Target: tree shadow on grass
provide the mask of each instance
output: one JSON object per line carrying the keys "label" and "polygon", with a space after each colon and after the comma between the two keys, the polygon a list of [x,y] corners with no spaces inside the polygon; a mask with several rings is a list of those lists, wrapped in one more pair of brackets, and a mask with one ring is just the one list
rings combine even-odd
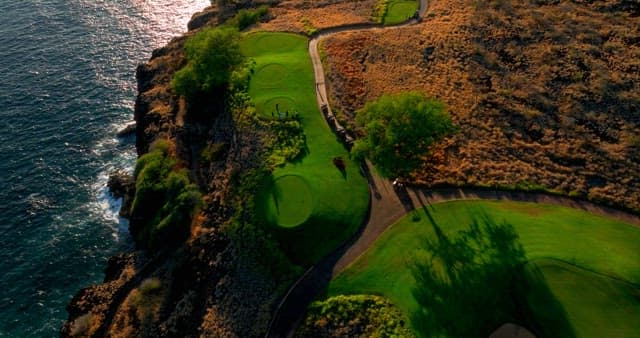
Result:
{"label": "tree shadow on grass", "polygon": [[[505,222],[499,224],[486,215],[481,215],[472,221],[468,228],[448,237],[425,209],[435,231],[435,236],[424,239],[422,250],[411,267],[417,285],[412,291],[420,308],[411,315],[413,324],[421,336],[474,337],[489,335],[501,325],[507,322],[519,324],[532,331],[539,337],[575,337],[574,332],[561,305],[550,291],[541,273],[527,262],[524,250],[513,227]],[[534,309],[529,304],[530,299],[535,299],[538,306]]]}

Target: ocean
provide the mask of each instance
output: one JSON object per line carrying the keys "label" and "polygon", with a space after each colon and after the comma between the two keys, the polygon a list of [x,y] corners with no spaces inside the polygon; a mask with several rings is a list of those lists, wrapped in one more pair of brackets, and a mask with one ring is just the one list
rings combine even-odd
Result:
{"label": "ocean", "polygon": [[118,140],[114,134],[133,118],[133,108],[136,92],[135,67],[150,57],[151,52],[185,30],[191,15],[207,6],[210,0],[3,0],[0,4],[0,337],[55,337],[67,316],[65,305],[80,288],[101,282],[108,257],[132,247],[126,221],[117,216],[119,201],[111,199],[106,189],[107,174],[118,167],[132,171],[136,158],[133,139]]}

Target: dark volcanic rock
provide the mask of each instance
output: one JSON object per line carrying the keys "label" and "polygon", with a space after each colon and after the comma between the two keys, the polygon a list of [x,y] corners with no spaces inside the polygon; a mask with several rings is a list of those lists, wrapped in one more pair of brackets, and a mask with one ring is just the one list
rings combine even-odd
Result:
{"label": "dark volcanic rock", "polygon": [[188,30],[190,31],[201,28],[206,25],[212,25],[218,22],[216,19],[219,13],[218,8],[211,6],[200,12],[194,14],[188,24]]}
{"label": "dark volcanic rock", "polygon": [[66,308],[69,315],[69,320],[65,322],[60,332],[60,337],[97,336],[103,336],[107,329],[108,319],[116,310],[123,298],[137,279],[136,273],[146,261],[136,254],[122,254],[111,258],[105,271],[105,278],[103,284],[89,286],[81,290],[75,295]]}
{"label": "dark volcanic rock", "polygon": [[133,176],[129,174],[122,171],[116,171],[111,173],[108,180],[107,185],[112,195],[116,198],[122,198],[123,200],[121,208],[119,214],[123,217],[128,217],[135,194],[135,180]]}
{"label": "dark volcanic rock", "polygon": [[133,122],[128,124],[125,127],[116,133],[117,137],[122,138],[123,138],[135,133],[136,131],[136,126],[135,122]]}

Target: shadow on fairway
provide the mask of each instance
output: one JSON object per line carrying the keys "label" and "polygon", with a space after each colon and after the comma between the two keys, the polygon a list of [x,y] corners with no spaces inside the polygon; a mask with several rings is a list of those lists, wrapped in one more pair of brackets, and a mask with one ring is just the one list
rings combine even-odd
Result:
{"label": "shadow on fairway", "polygon": [[[575,333],[568,320],[564,309],[551,293],[543,276],[535,265],[527,264],[524,250],[512,225],[505,223],[497,223],[485,214],[473,220],[468,228],[447,237],[425,206],[424,210],[434,229],[436,235],[424,239],[421,251],[411,269],[417,285],[412,291],[420,309],[411,314],[414,327],[421,336],[473,337],[478,336],[487,336],[504,323],[512,322],[527,328],[539,337],[574,337]],[[534,300],[539,305],[533,310],[528,300]]]}

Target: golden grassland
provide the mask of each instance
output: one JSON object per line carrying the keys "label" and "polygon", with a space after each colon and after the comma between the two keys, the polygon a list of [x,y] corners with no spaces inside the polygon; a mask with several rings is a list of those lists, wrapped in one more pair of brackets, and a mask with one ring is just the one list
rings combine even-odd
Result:
{"label": "golden grassland", "polygon": [[287,0],[280,3],[276,6],[270,9],[270,14],[271,18],[266,22],[258,24],[256,29],[266,31],[284,31],[309,34],[318,29],[350,24],[373,22],[372,16],[376,0],[348,1],[343,1],[321,0],[315,1],[293,0]]}
{"label": "golden grassland", "polygon": [[639,9],[630,2],[612,0],[589,3],[562,1],[546,2],[433,0],[421,25],[392,30],[344,33],[327,38],[322,45],[333,104],[352,128],[354,111],[382,94],[417,89],[446,102],[460,132],[434,147],[423,168],[412,175],[413,182],[428,185],[469,185],[526,189],[541,189],[640,210],[640,24]]}

